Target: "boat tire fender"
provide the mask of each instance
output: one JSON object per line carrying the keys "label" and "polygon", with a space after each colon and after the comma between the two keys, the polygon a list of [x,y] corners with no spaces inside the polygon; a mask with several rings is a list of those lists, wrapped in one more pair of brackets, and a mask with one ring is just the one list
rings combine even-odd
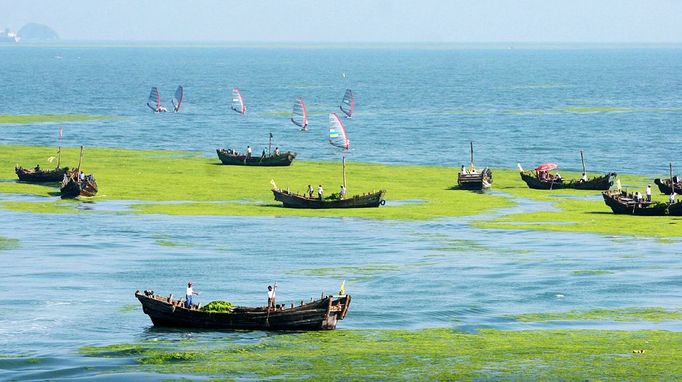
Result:
{"label": "boat tire fender", "polygon": [[381,200],[380,203],[380,205],[384,206],[386,203],[386,201],[385,200]]}

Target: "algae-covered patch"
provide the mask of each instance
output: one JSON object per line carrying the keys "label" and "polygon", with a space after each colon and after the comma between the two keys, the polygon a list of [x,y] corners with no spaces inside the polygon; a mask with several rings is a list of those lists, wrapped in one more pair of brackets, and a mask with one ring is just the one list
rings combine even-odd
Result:
{"label": "algae-covered patch", "polygon": [[642,379],[675,380],[682,374],[682,333],[659,331],[634,331],[557,330],[513,331],[483,330],[477,333],[467,333],[446,329],[425,329],[416,331],[398,330],[339,330],[332,332],[307,332],[269,336],[248,344],[229,342],[212,343],[202,348],[192,344],[168,346],[151,341],[134,344],[83,348],[80,353],[93,357],[123,357],[136,359],[139,367],[158,372],[171,373],[180,372],[189,375],[222,376],[239,379],[258,379],[273,378],[307,380],[470,380],[491,379],[562,380],[638,380]]}
{"label": "algae-covered patch", "polygon": [[613,271],[603,270],[576,270],[571,273],[571,274],[577,276],[591,276],[602,275],[611,274],[615,273]]}
{"label": "algae-covered patch", "polygon": [[34,114],[32,115],[0,115],[0,124],[28,124],[37,123],[60,122],[75,122],[114,119],[118,117],[83,114]]}
{"label": "algae-covered patch", "polygon": [[561,312],[530,313],[511,316],[516,320],[524,322],[563,321],[581,321],[590,320],[613,321],[625,322],[648,321],[656,322],[669,321],[677,321],[682,320],[682,310],[670,310],[658,307],[650,307],[646,308],[629,308],[607,309],[576,310]]}
{"label": "algae-covered patch", "polygon": [[120,307],[119,310],[120,313],[129,313],[134,312],[140,309],[140,304],[127,304]]}
{"label": "algae-covered patch", "polygon": [[0,250],[4,250],[18,248],[20,243],[19,240],[15,239],[2,237],[0,235]]}
{"label": "algae-covered patch", "polygon": [[391,264],[368,264],[361,266],[353,266],[331,267],[315,268],[292,271],[292,273],[308,276],[342,279],[346,279],[356,281],[366,281],[380,274],[400,271],[402,267]]}

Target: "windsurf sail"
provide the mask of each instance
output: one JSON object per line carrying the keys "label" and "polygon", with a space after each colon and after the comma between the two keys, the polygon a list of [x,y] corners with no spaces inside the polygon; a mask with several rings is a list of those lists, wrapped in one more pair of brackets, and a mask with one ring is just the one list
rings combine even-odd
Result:
{"label": "windsurf sail", "polygon": [[238,88],[234,88],[232,92],[232,102],[231,109],[241,114],[245,114],[246,110],[245,104],[244,103],[243,98]]}
{"label": "windsurf sail", "polygon": [[329,116],[329,142],[334,146],[342,148],[348,150],[350,145],[349,140],[347,136],[345,128],[336,113],[331,113]]}
{"label": "windsurf sail", "polygon": [[172,100],[173,107],[175,112],[178,112],[182,104],[184,97],[184,90],[183,86],[180,85],[176,90],[175,94]]}
{"label": "windsurf sail", "polygon": [[308,121],[307,116],[307,110],[304,101],[302,97],[297,97],[293,107],[293,110],[291,120],[294,124],[300,127],[304,130],[307,130]]}
{"label": "windsurf sail", "polygon": [[351,117],[354,109],[354,97],[351,89],[346,89],[344,96],[340,105],[340,110],[349,118]]}
{"label": "windsurf sail", "polygon": [[161,109],[160,95],[158,90],[157,87],[152,87],[151,90],[147,104],[147,105],[151,110],[155,112],[159,112]]}

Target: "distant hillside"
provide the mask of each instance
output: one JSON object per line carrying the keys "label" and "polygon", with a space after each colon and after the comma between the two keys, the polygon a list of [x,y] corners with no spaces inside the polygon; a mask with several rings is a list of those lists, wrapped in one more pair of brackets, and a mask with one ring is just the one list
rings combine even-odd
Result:
{"label": "distant hillside", "polygon": [[22,40],[27,41],[52,41],[60,39],[58,35],[54,30],[47,26],[42,24],[30,23],[25,25],[19,30],[17,34]]}

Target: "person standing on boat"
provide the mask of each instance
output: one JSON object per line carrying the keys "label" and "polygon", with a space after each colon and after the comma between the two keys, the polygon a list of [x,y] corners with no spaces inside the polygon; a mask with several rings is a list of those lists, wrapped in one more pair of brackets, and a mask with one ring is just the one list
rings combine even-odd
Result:
{"label": "person standing on boat", "polygon": [[309,196],[309,198],[311,198],[312,199],[314,191],[314,190],[310,184],[309,183],[307,191]]}
{"label": "person standing on boat", "polygon": [[580,182],[587,182],[588,180],[586,173],[583,172],[581,178],[580,177]]}
{"label": "person standing on boat", "polygon": [[464,165],[461,165],[461,169],[460,173],[463,175],[466,175],[467,173],[467,172]]}
{"label": "person standing on boat", "polygon": [[189,280],[186,290],[186,308],[191,308],[192,304],[192,296],[195,295],[199,295],[199,293],[194,291],[192,286],[192,282],[190,281]]}
{"label": "person standing on boat", "polygon": [[650,185],[647,185],[646,192],[646,198],[647,202],[651,202],[652,198],[651,187]]}
{"label": "person standing on boat", "polygon": [[276,283],[274,289],[272,286],[268,286],[268,309],[275,308],[276,293],[275,289],[276,287]]}
{"label": "person standing on boat", "polygon": [[280,151],[278,147],[276,147],[274,151],[274,155],[277,156],[281,155],[280,154]]}
{"label": "person standing on boat", "polygon": [[319,200],[322,201],[323,199],[323,195],[324,191],[322,186],[321,183],[318,187],[317,191]]}
{"label": "person standing on boat", "polygon": [[246,153],[246,157],[249,158],[251,158],[252,154],[252,150],[250,146],[251,145],[247,145]]}
{"label": "person standing on boat", "polygon": [[340,187],[340,194],[339,192],[340,199],[344,199],[346,194],[346,189],[344,185],[342,184]]}
{"label": "person standing on boat", "polygon": [[675,203],[675,199],[676,193],[674,192],[672,192],[669,197],[669,202],[670,204],[674,204]]}

